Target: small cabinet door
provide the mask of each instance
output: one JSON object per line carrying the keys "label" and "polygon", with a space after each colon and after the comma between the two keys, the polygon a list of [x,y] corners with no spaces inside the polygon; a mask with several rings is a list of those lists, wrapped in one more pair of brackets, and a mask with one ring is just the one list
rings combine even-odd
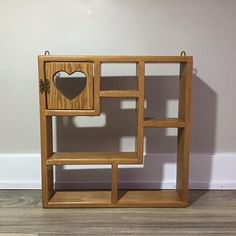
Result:
{"label": "small cabinet door", "polygon": [[70,62],[72,63],[64,62],[47,62],[46,65],[46,80],[50,83],[50,88],[46,96],[47,102],[47,109],[58,110],[88,110],[93,109],[93,97],[93,63],[84,63]]}

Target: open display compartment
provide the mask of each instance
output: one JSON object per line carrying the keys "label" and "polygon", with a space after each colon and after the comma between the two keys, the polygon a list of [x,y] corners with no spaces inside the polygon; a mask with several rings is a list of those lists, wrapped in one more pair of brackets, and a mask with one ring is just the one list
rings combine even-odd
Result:
{"label": "open display compartment", "polygon": [[[45,55],[39,57],[40,108],[41,139],[42,171],[42,185],[43,207],[49,208],[52,207],[182,207],[188,205],[188,189],[189,155],[190,119],[191,97],[192,57],[183,55],[179,56],[57,56]],[[68,153],[53,152],[52,143],[52,116],[100,115],[100,99],[104,97],[109,98],[136,98],[136,122],[137,120],[136,133],[135,152],[125,152],[109,153],[101,152],[97,153],[91,152],[66,152]],[[119,197],[118,184],[118,164],[139,164],[143,162],[143,154],[144,128],[178,128],[177,145],[177,183],[176,190],[140,191],[128,191],[121,197]],[[157,118],[148,118],[144,117],[144,100],[145,66],[146,63],[180,63],[179,90],[179,104],[178,117],[161,119]],[[98,194],[93,191],[84,192],[84,191],[73,192],[69,191],[63,191],[55,192],[53,185],[53,166],[58,165],[76,165],[78,164],[110,164],[112,167],[112,179],[111,192],[107,191]],[[74,100],[75,106],[67,106],[72,102],[64,99],[58,92],[54,93],[57,88],[50,85],[48,75],[47,66],[49,62],[52,67],[59,65],[58,69],[52,71],[51,76],[60,71],[64,71],[69,74],[82,70],[82,64],[86,67],[83,72],[89,77],[89,84],[87,80],[87,92],[85,97]],[[101,63],[136,63],[137,73],[137,88],[133,90],[100,90]],[[49,96],[54,109],[48,108]],[[59,96],[53,96],[53,94],[59,94]]]}

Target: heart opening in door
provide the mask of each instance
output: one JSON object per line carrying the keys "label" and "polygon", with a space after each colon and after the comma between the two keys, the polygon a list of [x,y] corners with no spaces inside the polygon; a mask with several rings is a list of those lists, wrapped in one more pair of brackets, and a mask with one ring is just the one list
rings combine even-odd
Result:
{"label": "heart opening in door", "polygon": [[72,100],[81,94],[82,92],[85,88],[87,83],[87,79],[86,75],[82,72],[77,71],[71,74],[69,74],[63,71],[60,71],[55,74],[53,78],[54,83],[59,91],[64,95],[67,99]]}

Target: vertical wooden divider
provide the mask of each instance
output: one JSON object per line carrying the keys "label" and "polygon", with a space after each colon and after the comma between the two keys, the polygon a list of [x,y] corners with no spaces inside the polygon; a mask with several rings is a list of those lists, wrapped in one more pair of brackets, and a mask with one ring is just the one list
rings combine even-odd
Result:
{"label": "vertical wooden divider", "polygon": [[136,98],[136,110],[137,124],[136,128],[137,132],[136,139],[136,144],[135,144],[137,156],[139,159],[141,164],[143,161],[143,155],[144,135],[143,125],[144,119],[144,85],[145,69],[145,65],[144,61],[140,61],[136,64],[137,84],[137,88],[140,94],[138,98]]}
{"label": "vertical wooden divider", "polygon": [[100,98],[99,94],[100,90],[100,85],[101,69],[101,65],[100,61],[95,61],[94,64],[94,109],[97,115],[101,114],[100,113]]}
{"label": "vertical wooden divider", "polygon": [[[47,166],[46,163],[47,158],[51,155],[53,151],[52,140],[52,117],[50,116],[46,116],[45,113],[46,107],[47,109],[46,102],[46,97],[45,93],[40,93],[40,118],[41,140],[41,155],[42,155],[41,159],[41,163],[42,185],[42,203],[44,207],[47,207],[48,203],[48,202],[53,195],[54,191],[53,186],[53,166]],[[39,80],[45,81],[44,61],[43,63],[43,61],[39,59],[38,61],[39,75]]]}
{"label": "vertical wooden divider", "polygon": [[118,164],[115,162],[113,162],[112,167],[112,180],[111,195],[111,203],[113,204],[117,203],[118,199]]}
{"label": "vertical wooden divider", "polygon": [[180,85],[179,92],[179,119],[184,121],[186,125],[184,128],[178,128],[177,149],[177,191],[182,201],[188,204],[188,195],[189,163],[189,159],[190,137],[190,130],[191,108],[191,95],[192,73],[192,61],[184,63],[180,63],[180,74],[179,87]]}

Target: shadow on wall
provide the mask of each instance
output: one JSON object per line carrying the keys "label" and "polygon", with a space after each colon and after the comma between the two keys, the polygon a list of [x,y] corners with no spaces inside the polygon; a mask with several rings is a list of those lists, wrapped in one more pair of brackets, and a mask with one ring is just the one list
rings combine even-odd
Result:
{"label": "shadow on wall", "polygon": [[[192,118],[191,141],[191,153],[198,154],[212,154],[215,152],[216,123],[217,106],[217,95],[202,79],[197,76],[197,71],[198,70],[194,69],[193,79],[192,104]],[[196,179],[202,179],[198,180],[206,189],[210,188],[211,177],[212,173],[212,158],[207,158],[203,161],[202,157],[200,162],[197,158],[196,154],[196,158],[190,158],[190,183],[196,183]]]}
{"label": "shadow on wall", "polygon": [[[101,101],[101,111],[103,116],[93,122],[93,118],[89,117],[91,123],[95,123],[97,127],[85,127],[83,118],[73,117],[56,117],[56,145],[55,150],[63,152],[77,151],[106,152],[134,151],[134,142],[136,121],[135,114],[134,99],[127,103],[128,100],[104,98]],[[175,188],[176,164],[176,148],[177,138],[173,129],[155,128],[157,129],[145,129],[145,157],[144,165],[133,165],[129,168],[119,168],[119,183],[121,188]],[[192,153],[214,153],[216,114],[216,94],[195,73],[193,77],[192,111],[191,150]],[[178,76],[146,76],[145,81],[145,117],[153,117],[164,118],[168,116],[172,116],[177,107],[173,107],[178,98]],[[80,188],[84,189],[89,188],[110,188],[111,174],[110,168],[96,169],[80,169],[73,167],[62,167],[56,166],[56,188]],[[101,83],[101,90],[118,89],[134,89],[136,85],[135,77],[130,76],[128,77],[103,77]],[[191,176],[200,175],[206,182],[210,182],[211,174],[211,160],[206,160],[201,164],[197,160],[192,158],[190,163],[190,181],[194,182]],[[171,111],[168,108],[168,104],[172,104]]]}

